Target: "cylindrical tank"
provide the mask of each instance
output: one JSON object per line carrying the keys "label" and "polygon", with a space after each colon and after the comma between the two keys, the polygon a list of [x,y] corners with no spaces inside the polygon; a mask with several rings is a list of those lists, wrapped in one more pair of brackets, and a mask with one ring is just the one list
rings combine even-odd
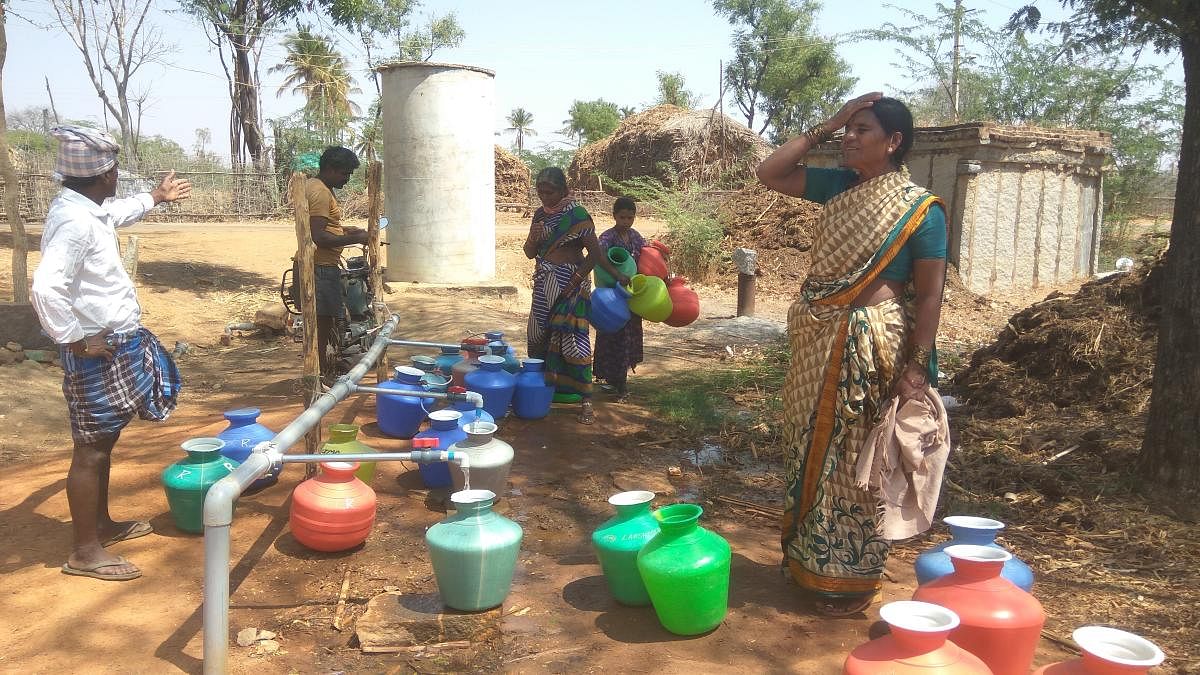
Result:
{"label": "cylindrical tank", "polygon": [[494,72],[477,67],[426,62],[394,62],[378,67],[382,80],[383,154],[386,215],[389,219],[386,279],[392,281],[435,283],[475,282],[492,278],[495,270],[495,194],[494,161],[495,93]]}

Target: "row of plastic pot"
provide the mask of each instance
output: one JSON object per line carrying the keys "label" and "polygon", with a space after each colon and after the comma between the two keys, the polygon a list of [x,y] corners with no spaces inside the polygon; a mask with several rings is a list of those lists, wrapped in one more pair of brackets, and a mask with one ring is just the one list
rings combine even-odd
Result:
{"label": "row of plastic pot", "polygon": [[660,623],[666,630],[679,635],[698,635],[714,629],[721,624],[727,612],[731,563],[731,548],[724,538],[698,525],[703,509],[695,504],[668,505],[651,512],[650,504],[656,494],[649,491],[629,491],[613,495],[608,501],[616,508],[616,515],[599,526],[592,534],[592,541],[610,592],[619,603],[631,606],[652,606]]}
{"label": "row of plastic pot", "polygon": [[674,327],[687,326],[699,317],[699,304],[698,295],[686,285],[687,279],[678,275],[666,281],[660,278],[638,274],[632,277],[628,287],[617,285],[607,288],[598,288],[592,291],[589,320],[599,333],[614,333],[620,331],[634,314],[653,322],[661,322]]}
{"label": "row of plastic pot", "polygon": [[[951,516],[944,519],[952,534],[951,540],[922,553],[914,563],[919,586],[911,602],[890,603],[881,609],[881,616],[891,627],[890,634],[854,649],[845,662],[844,673],[856,675],[871,673],[933,673],[1021,675],[1029,674],[1046,616],[1041,605],[1029,592],[1034,582],[1031,569],[994,541],[1004,524],[991,519],[967,516]],[[1163,660],[1161,650],[1141,637],[1110,628],[1087,627],[1076,630],[1074,638],[1084,651],[1083,659],[1038,669],[1036,673],[1050,675],[1121,673],[1143,673]]]}
{"label": "row of plastic pot", "polygon": [[[665,279],[669,277],[669,265],[670,247],[659,241],[651,241],[642,248],[637,259],[624,247],[614,246],[607,249],[606,256],[611,264],[624,276],[630,278],[638,274]],[[617,285],[616,279],[597,264],[593,272],[593,280],[596,288],[610,288]]]}
{"label": "row of plastic pot", "polygon": [[[864,675],[880,673],[907,673],[971,675],[1026,675],[1030,672],[1046,616],[1039,601],[1001,575],[1004,564],[1012,559],[1011,554],[995,546],[955,545],[943,549],[954,567],[951,573],[920,585],[909,602],[890,603],[882,608],[881,617],[892,627],[889,634],[856,648],[847,658],[843,671],[848,675]],[[1035,675],[1143,673],[1162,662],[1164,656],[1159,648],[1141,637],[1111,628],[1092,626],[1078,629],[1073,636],[1084,652],[1083,658],[1037,669]]]}

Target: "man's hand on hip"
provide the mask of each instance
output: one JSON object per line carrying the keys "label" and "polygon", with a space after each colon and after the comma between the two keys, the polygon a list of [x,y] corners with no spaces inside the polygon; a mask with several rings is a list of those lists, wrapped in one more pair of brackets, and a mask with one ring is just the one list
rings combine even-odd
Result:
{"label": "man's hand on hip", "polygon": [[113,347],[108,343],[108,337],[113,334],[111,330],[106,329],[99,333],[69,344],[69,349],[74,355],[87,358],[102,358],[107,361],[112,359],[114,355]]}

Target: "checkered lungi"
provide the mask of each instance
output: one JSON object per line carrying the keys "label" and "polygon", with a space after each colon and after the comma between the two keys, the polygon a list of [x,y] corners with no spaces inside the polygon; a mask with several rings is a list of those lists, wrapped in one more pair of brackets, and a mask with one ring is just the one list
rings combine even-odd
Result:
{"label": "checkered lungi", "polygon": [[145,420],[164,421],[175,407],[181,384],[180,374],[171,357],[152,333],[144,328],[133,331],[109,336],[115,353],[111,362],[99,357],[75,356],[66,345],[60,348],[64,371],[63,392],[68,405],[73,438],[77,443],[92,443],[118,434],[135,415]]}

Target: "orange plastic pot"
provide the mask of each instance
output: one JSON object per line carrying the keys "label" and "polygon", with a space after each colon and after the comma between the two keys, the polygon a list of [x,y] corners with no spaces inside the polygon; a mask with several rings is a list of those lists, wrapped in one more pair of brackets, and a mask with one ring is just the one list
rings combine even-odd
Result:
{"label": "orange plastic pot", "polygon": [[670,326],[682,327],[690,324],[698,318],[700,311],[698,294],[686,286],[687,278],[680,276],[674,276],[667,281],[667,289],[672,305],[671,314],[662,322]]}
{"label": "orange plastic pot", "polygon": [[293,536],[301,544],[310,549],[329,552],[346,550],[362,544],[370,534],[376,516],[376,496],[374,491],[354,475],[359,466],[357,462],[322,462],[319,474],[297,486],[293,493],[290,514],[290,525]]}
{"label": "orange plastic pot", "polygon": [[1072,637],[1084,653],[1080,658],[1043,667],[1036,670],[1032,675],[1142,675],[1163,662],[1164,654],[1155,644],[1137,635],[1112,628],[1097,626],[1086,626],[1074,630]]}
{"label": "orange plastic pot", "polygon": [[950,633],[950,639],[957,645],[979,657],[997,675],[1026,675],[1030,670],[1045,618],[1042,606],[1034,597],[1000,575],[1005,562],[1013,556],[1002,549],[973,545],[957,545],[944,549],[951,559],[954,572],[919,587],[913,596],[914,600],[942,606],[956,613],[960,619],[960,625]]}
{"label": "orange plastic pot", "polygon": [[958,616],[946,608],[922,602],[902,601],[885,604],[880,610],[880,616],[890,627],[890,634],[864,644],[854,649],[846,659],[843,669],[844,675],[877,675],[884,672],[893,675],[990,675],[992,671],[976,656],[949,641],[948,634],[961,623]]}
{"label": "orange plastic pot", "polygon": [[639,274],[655,277],[666,280],[669,270],[668,261],[670,253],[670,247],[660,241],[652,241],[641,249],[638,258],[637,270]]}

